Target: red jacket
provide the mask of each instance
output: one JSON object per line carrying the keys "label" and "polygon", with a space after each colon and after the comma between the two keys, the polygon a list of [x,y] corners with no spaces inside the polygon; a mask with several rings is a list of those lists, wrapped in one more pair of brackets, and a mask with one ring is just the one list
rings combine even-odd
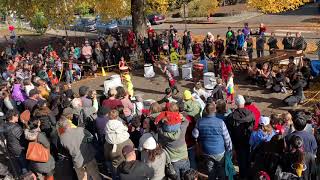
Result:
{"label": "red jacket", "polygon": [[254,114],[255,120],[254,129],[255,131],[258,130],[259,123],[261,115],[260,111],[256,105],[254,104],[249,104],[251,105],[246,105],[245,108],[246,109],[250,111]]}
{"label": "red jacket", "polygon": [[164,122],[166,123],[164,124],[171,125],[181,124],[182,120],[181,114],[179,112],[175,112],[165,111],[159,114],[155,120],[155,124],[157,124],[162,120],[166,118],[168,120]]}
{"label": "red jacket", "polygon": [[231,74],[232,70],[232,65],[231,64],[229,65],[225,65],[225,64],[223,61],[221,64],[221,75],[223,80],[227,80],[229,75],[230,72]]}

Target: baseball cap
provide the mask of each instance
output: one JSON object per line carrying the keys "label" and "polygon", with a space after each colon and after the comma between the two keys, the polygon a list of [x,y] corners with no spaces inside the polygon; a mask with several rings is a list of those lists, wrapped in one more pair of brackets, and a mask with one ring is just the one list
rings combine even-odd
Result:
{"label": "baseball cap", "polygon": [[134,152],[134,148],[130,145],[125,145],[127,146],[123,147],[122,152],[123,156],[125,156],[132,152]]}
{"label": "baseball cap", "polygon": [[270,124],[270,118],[265,116],[261,116],[260,119],[259,124],[265,126]]}

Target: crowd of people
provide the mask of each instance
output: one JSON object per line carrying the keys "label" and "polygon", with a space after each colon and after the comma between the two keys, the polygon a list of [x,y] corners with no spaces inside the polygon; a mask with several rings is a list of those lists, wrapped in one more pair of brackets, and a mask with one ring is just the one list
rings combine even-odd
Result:
{"label": "crowd of people", "polygon": [[[218,34],[216,40],[210,32],[202,43],[193,41],[191,32],[186,31],[181,39],[176,29],[172,26],[162,34],[158,34],[149,26],[148,37],[137,37],[132,31],[128,31],[126,38],[118,31],[114,37],[100,38],[92,42],[87,39],[81,47],[63,39],[58,47],[49,45],[36,52],[26,51],[27,43],[20,37],[10,37],[12,43],[1,55],[0,114],[1,144],[0,177],[9,179],[14,176],[29,179],[41,179],[50,180],[54,179],[56,164],[66,158],[71,160],[74,171],[62,173],[74,174],[76,179],[102,179],[100,171],[116,180],[146,179],[161,180],[166,179],[181,180],[192,180],[201,179],[199,171],[208,175],[208,179],[297,179],[312,180],[319,178],[320,168],[318,144],[319,142],[320,104],[315,105],[314,111],[291,111],[278,115],[266,116],[250,97],[236,94],[233,80],[234,76],[231,61],[222,55],[227,54],[236,54],[240,52],[252,53],[252,32],[246,23],[244,28],[235,33],[228,27],[225,43]],[[144,101],[142,95],[134,93],[120,86],[109,90],[105,98],[98,97],[96,90],[82,85],[76,93],[71,87],[71,83],[89,73],[95,73],[98,67],[122,64],[119,68],[124,66],[124,61],[139,59],[139,53],[143,54],[145,63],[157,65],[167,77],[169,84],[162,99],[151,101]],[[312,80],[306,59],[304,64],[298,67],[291,58],[287,69],[275,73],[268,64],[257,64],[250,67],[248,73],[251,80],[279,92],[287,92],[287,87],[293,89],[293,94],[284,100],[289,105],[294,105],[303,101],[303,88]],[[217,62],[216,75],[218,75],[217,84],[211,93],[205,91],[200,81],[195,82],[193,89],[184,90],[181,97],[177,96],[178,89],[171,71],[165,67],[169,63],[179,63],[180,58],[184,58],[183,51],[187,62],[194,62],[199,56],[201,64],[207,65],[208,57]],[[289,36],[284,39],[285,48],[304,49],[305,42],[299,34],[289,42]],[[266,27],[261,23],[256,42],[264,42]],[[276,47],[276,39],[273,34],[268,41],[271,54]],[[168,56],[168,61],[160,59],[162,54]],[[262,56],[264,51],[258,48],[256,53]],[[234,165],[239,166],[239,174],[235,172]],[[206,66],[205,71],[210,71]]]}

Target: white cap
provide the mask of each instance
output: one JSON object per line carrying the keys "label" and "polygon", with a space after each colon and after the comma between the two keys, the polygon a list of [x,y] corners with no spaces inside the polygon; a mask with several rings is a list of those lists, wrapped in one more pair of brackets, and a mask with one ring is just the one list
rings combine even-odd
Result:
{"label": "white cap", "polygon": [[149,150],[154,150],[157,146],[157,144],[154,138],[152,137],[148,137],[150,138],[147,138],[143,144],[143,148]]}
{"label": "white cap", "polygon": [[260,119],[260,120],[259,124],[265,126],[270,124],[270,118],[265,116],[261,116]]}
{"label": "white cap", "polygon": [[241,95],[237,95],[235,99],[235,104],[238,105],[244,105],[245,104],[245,100],[243,96]]}

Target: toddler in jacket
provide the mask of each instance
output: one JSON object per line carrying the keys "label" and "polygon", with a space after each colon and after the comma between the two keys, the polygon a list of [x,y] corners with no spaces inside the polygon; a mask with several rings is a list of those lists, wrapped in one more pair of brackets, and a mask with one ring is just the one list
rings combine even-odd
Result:
{"label": "toddler in jacket", "polygon": [[176,103],[171,103],[168,111],[161,112],[156,118],[155,120],[155,124],[160,124],[164,132],[176,132],[180,130],[180,128],[182,121],[183,116],[179,112],[179,108]]}

